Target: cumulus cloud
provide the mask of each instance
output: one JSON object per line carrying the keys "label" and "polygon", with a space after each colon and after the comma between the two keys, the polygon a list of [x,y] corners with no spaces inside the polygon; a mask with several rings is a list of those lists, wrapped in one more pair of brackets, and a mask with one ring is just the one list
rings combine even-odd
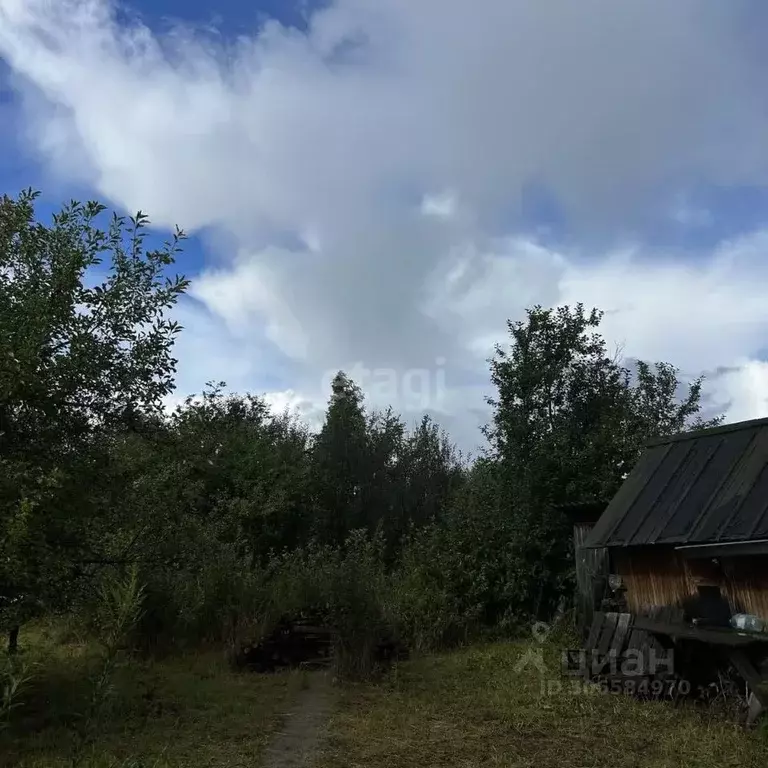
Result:
{"label": "cumulus cloud", "polygon": [[274,413],[287,413],[298,418],[312,430],[316,431],[321,428],[325,414],[324,405],[309,399],[291,389],[281,391],[264,393],[264,399]]}
{"label": "cumulus cloud", "polygon": [[768,363],[764,361],[750,360],[743,360],[740,365],[735,366],[717,379],[714,390],[719,400],[725,403],[730,420],[735,421],[768,417]]}
{"label": "cumulus cloud", "polygon": [[[437,359],[446,359],[447,398],[440,409],[461,440],[475,440],[487,354],[506,322],[534,302],[582,301],[609,309],[605,330],[633,356],[668,359],[692,374],[724,364],[750,370],[766,321],[755,276],[764,235],[754,234],[704,255],[653,253],[637,247],[587,256],[574,248],[582,235],[623,236],[659,197],[698,180],[717,184],[768,183],[767,110],[759,48],[744,33],[746,2],[567,0],[539,3],[385,0],[339,0],[313,13],[306,33],[270,23],[231,43],[180,28],[162,37],[135,21],[119,23],[107,0],[0,0],[0,54],[11,67],[24,100],[28,139],[56,174],[94,189],[127,210],[148,210],[155,223],[224,231],[236,248],[202,272],[182,309],[187,329],[179,347],[181,387],[200,389],[199,377],[225,379],[234,387],[260,389],[268,372],[285,365],[297,396],[323,404],[326,371],[359,364],[370,370],[438,371]],[[559,201],[571,224],[575,243],[548,248],[515,227],[515,207],[528,183],[542,184]]]}

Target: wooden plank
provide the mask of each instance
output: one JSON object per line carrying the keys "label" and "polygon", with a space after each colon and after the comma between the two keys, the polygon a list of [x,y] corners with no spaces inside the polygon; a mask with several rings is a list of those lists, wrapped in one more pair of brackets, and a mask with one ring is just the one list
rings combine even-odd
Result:
{"label": "wooden plank", "polygon": [[592,673],[593,660],[596,654],[596,648],[602,632],[605,619],[605,614],[602,612],[595,612],[592,622],[588,639],[585,646],[586,662],[584,670],[584,675],[587,680],[591,679]]}
{"label": "wooden plank", "polygon": [[575,522],[573,530],[577,589],[577,614],[578,628],[581,635],[585,637],[589,630],[595,610],[599,607],[604,586],[598,589],[598,584],[602,583],[607,570],[608,555],[606,549],[587,549],[584,545],[593,527],[594,522]]}
{"label": "wooden plank", "polygon": [[649,675],[650,665],[650,651],[652,636],[647,633],[644,633],[641,639],[641,643],[639,649],[642,661],[642,670],[645,675]]}
{"label": "wooden plank", "polygon": [[633,621],[631,632],[627,644],[627,650],[635,650],[639,649],[645,634],[642,630],[640,630],[635,627]]}
{"label": "wooden plank", "polygon": [[595,612],[589,636],[586,645],[586,649],[588,652],[593,650],[597,644],[605,618],[605,614],[602,612]]}
{"label": "wooden plank", "polygon": [[655,635],[649,633],[647,636],[647,647],[655,652],[660,652],[664,650],[664,648]]}
{"label": "wooden plank", "polygon": [[601,657],[608,653],[611,647],[611,642],[614,636],[618,622],[619,614],[611,612],[605,614],[605,619],[598,644],[597,650]]}
{"label": "wooden plank", "polygon": [[605,618],[599,639],[597,644],[596,655],[593,657],[595,662],[592,669],[595,674],[599,674],[605,667],[609,661],[608,655],[618,622],[619,614],[614,612],[605,613]]}
{"label": "wooden plank", "polygon": [[653,634],[664,635],[674,638],[690,639],[721,646],[733,646],[737,647],[751,645],[768,644],[768,634],[751,634],[731,629],[709,628],[693,626],[678,622],[672,623],[659,622],[645,617],[636,617],[634,623],[635,628],[644,630]]}
{"label": "wooden plank", "polygon": [[581,660],[583,655],[583,651],[578,651],[566,649],[562,658],[562,673],[566,676],[582,676]]}
{"label": "wooden plank", "polygon": [[618,617],[616,630],[611,644],[610,651],[615,654],[617,658],[622,652],[631,627],[631,614],[627,613],[621,613]]}
{"label": "wooden plank", "polygon": [[768,707],[768,690],[766,690],[766,681],[762,678],[746,654],[743,650],[734,648],[728,650],[728,657],[744,680],[749,685],[751,692],[754,696],[764,708]]}

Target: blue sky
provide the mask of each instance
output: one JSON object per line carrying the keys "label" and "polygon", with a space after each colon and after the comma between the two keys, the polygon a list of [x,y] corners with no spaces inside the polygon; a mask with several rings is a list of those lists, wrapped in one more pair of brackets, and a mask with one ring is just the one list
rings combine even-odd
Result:
{"label": "blue sky", "polygon": [[206,26],[211,24],[225,36],[249,34],[266,19],[274,19],[285,25],[289,25],[301,29],[306,29],[308,13],[320,3],[296,2],[289,0],[258,0],[258,2],[249,2],[242,0],[224,0],[214,3],[204,0],[162,0],[155,2],[141,0],[131,5],[151,26],[160,27],[174,20],[181,20],[187,23]]}
{"label": "blue sky", "polygon": [[178,313],[187,329],[179,345],[179,396],[199,390],[206,380],[225,379],[234,389],[267,392],[277,406],[290,405],[315,420],[327,397],[327,373],[345,366],[395,371],[398,387],[371,405],[407,405],[408,372],[421,371],[437,380],[438,360],[447,359],[447,392],[430,406],[465,447],[474,445],[488,379],[486,359],[509,319],[520,318],[528,305],[583,302],[608,310],[603,333],[629,357],[671,361],[692,376],[711,371],[707,399],[731,420],[768,414],[766,247],[768,243],[768,54],[763,48],[768,12],[757,0],[656,0],[620,5],[608,0],[531,4],[486,0],[471,7],[458,0],[336,0],[332,3],[142,0],[116,5],[105,0],[0,0],[0,138],[11,150],[0,154],[0,187],[8,193],[30,185],[43,190],[42,218],[70,197],[102,199],[122,212],[147,211],[161,240],[175,222],[191,233],[179,266],[194,282]]}

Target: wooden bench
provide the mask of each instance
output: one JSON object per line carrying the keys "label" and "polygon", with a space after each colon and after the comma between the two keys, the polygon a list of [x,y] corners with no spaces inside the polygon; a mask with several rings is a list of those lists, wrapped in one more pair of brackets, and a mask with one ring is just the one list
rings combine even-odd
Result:
{"label": "wooden bench", "polygon": [[564,671],[566,675],[581,676],[591,679],[606,675],[617,678],[652,676],[656,672],[657,662],[664,659],[667,649],[654,635],[635,626],[635,617],[629,613],[607,612],[595,612],[589,634],[583,649],[576,653],[568,652],[564,661]]}
{"label": "wooden bench", "polygon": [[563,665],[563,674],[583,677],[588,680],[606,679],[614,683],[632,680],[674,681],[675,673],[666,662],[669,652],[682,641],[695,641],[713,646],[727,658],[749,687],[747,724],[754,722],[762,711],[768,710],[768,635],[742,632],[727,628],[693,626],[684,622],[682,609],[667,607],[653,609],[642,616],[613,612],[595,612],[584,649],[577,652],[567,651]]}

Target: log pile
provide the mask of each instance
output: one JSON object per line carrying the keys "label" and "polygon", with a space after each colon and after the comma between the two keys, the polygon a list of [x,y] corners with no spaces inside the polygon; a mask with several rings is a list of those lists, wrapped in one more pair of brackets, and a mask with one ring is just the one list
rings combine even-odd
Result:
{"label": "log pile", "polygon": [[[244,645],[238,651],[235,658],[236,666],[258,672],[273,672],[284,668],[305,667],[317,668],[330,665],[338,635],[335,630],[308,619],[281,621],[273,631],[257,642]],[[377,644],[374,650],[374,660],[379,663],[387,664],[407,657],[407,651],[402,644],[389,638],[382,638]]]}
{"label": "log pile", "polygon": [[237,657],[237,665],[259,672],[271,672],[284,668],[303,666],[327,666],[331,661],[333,644],[336,634],[333,629],[314,625],[307,621],[281,621],[275,630],[256,643],[246,645],[239,650]]}

